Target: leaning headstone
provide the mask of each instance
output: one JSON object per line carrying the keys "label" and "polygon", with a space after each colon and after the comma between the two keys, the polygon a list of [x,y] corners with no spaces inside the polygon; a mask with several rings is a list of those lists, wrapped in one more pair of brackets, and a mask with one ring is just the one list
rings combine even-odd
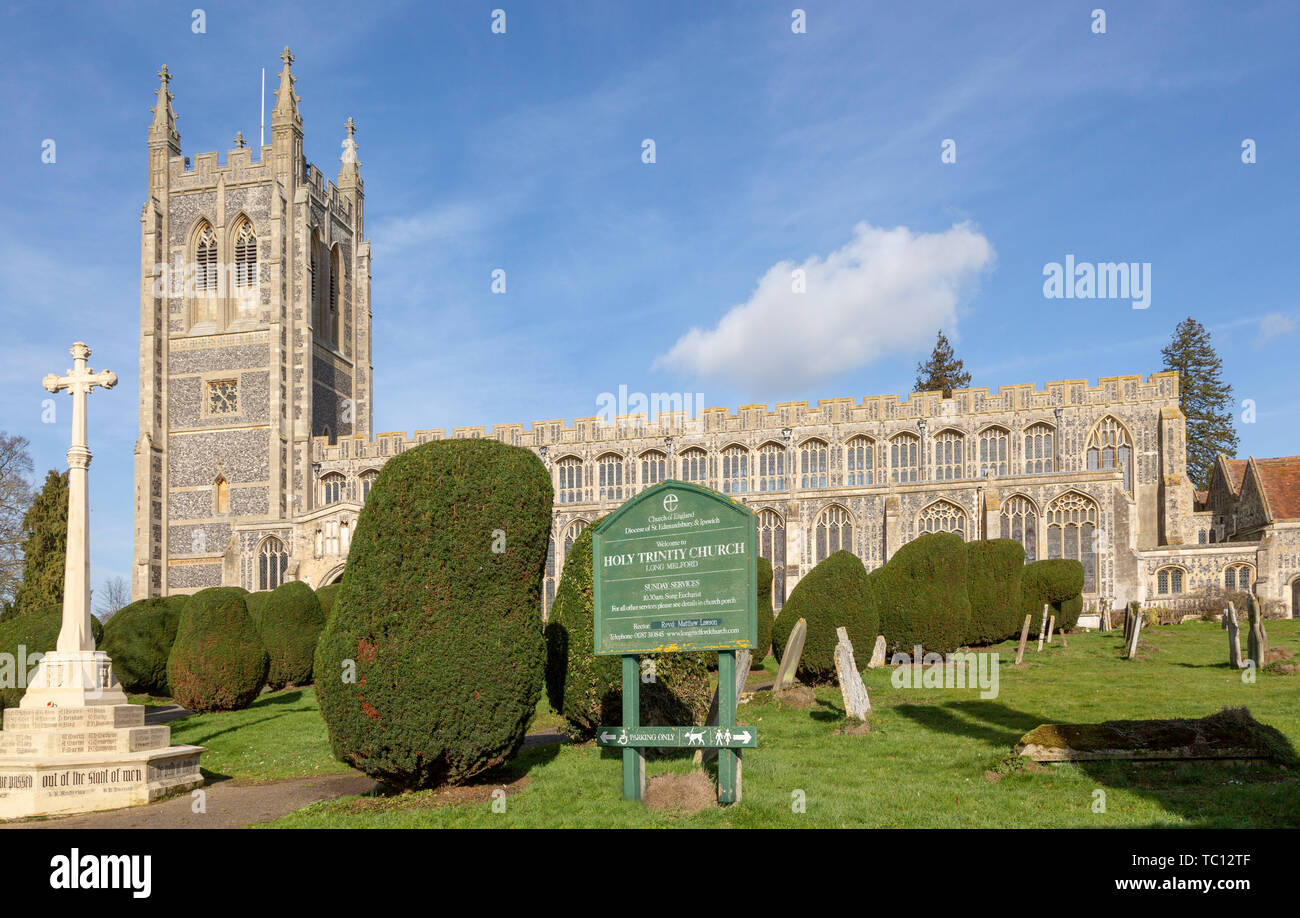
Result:
{"label": "leaning headstone", "polygon": [[1224,616],[1223,624],[1227,631],[1229,642],[1229,664],[1232,669],[1243,669],[1243,664],[1239,634],[1239,623],[1234,604],[1230,602]]}
{"label": "leaning headstone", "polygon": [[1055,629],[1055,615],[1050,616],[1047,638],[1047,644],[1052,643]]}
{"label": "leaning headstone", "polygon": [[1258,671],[1263,664],[1263,660],[1267,647],[1267,638],[1263,627],[1261,610],[1253,593],[1249,598],[1248,610],[1249,620],[1248,643],[1248,654]]}
{"label": "leaning headstone", "polygon": [[1041,652],[1043,648],[1048,621],[1049,609],[1049,604],[1044,604],[1041,616],[1040,634],[1039,634],[1037,651]]}
{"label": "leaning headstone", "polygon": [[1132,626],[1132,633],[1127,651],[1127,659],[1135,659],[1141,629],[1143,624],[1143,616],[1135,614]]}
{"label": "leaning headstone", "polygon": [[834,654],[837,675],[845,706],[846,715],[864,722],[871,710],[868,694],[857,667],[851,642],[844,627],[838,627],[837,631],[838,641]]}
{"label": "leaning headstone", "polygon": [[868,668],[879,668],[885,665],[887,649],[887,644],[883,635],[878,635],[875,641],[872,656],[868,664]]}
{"label": "leaning headstone", "polygon": [[779,692],[793,685],[806,640],[807,625],[805,619],[801,618],[794,625],[786,642],[778,670],[774,691]]}
{"label": "leaning headstone", "polygon": [[1021,633],[1015,662],[1017,666],[1022,663],[1032,618],[1032,614],[1026,614]]}

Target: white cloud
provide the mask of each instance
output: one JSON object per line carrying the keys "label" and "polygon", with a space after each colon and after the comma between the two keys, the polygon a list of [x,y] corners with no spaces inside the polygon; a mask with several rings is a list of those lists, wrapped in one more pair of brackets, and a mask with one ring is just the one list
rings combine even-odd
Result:
{"label": "white cloud", "polygon": [[[818,382],[863,365],[890,351],[908,351],[931,344],[937,329],[955,330],[958,304],[979,273],[991,264],[995,255],[991,242],[965,222],[940,233],[914,233],[906,227],[885,229],[859,223],[852,241],[823,259],[814,255],[801,264],[782,260],[767,271],[748,300],[731,308],[711,330],[693,328],[655,360],[655,366],[760,386],[780,383],[783,387]],[[792,291],[792,273],[798,268],[806,273],[806,293]]]}
{"label": "white cloud", "polygon": [[1274,313],[1263,316],[1259,321],[1259,332],[1255,342],[1256,347],[1270,343],[1272,339],[1290,334],[1296,330],[1298,326],[1297,319],[1292,316],[1288,316],[1281,313]]}

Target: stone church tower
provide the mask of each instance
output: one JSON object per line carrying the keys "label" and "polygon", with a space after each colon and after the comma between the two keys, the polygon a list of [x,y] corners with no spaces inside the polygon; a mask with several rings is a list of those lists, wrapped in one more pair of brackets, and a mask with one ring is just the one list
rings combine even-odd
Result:
{"label": "stone church tower", "polygon": [[364,195],[352,120],[348,119],[338,180],[329,182],[304,158],[302,121],[291,68],[293,57],[285,48],[271,124],[271,143],[261,147],[257,161],[239,133],[223,165],[216,151],[183,158],[165,65],[148,135],[148,196],[141,215],[140,433],[135,452],[134,598],[192,591],[222,584],[223,564],[238,554],[237,527],[260,522],[270,527],[313,510],[317,501],[311,454],[311,437],[371,436],[373,370],[371,361],[370,246],[364,239]]}

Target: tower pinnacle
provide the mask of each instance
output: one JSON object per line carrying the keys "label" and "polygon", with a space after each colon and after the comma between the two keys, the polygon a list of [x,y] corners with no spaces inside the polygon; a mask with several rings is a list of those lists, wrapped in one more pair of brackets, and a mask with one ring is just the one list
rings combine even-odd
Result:
{"label": "tower pinnacle", "polygon": [[350,116],[344,125],[348,135],[342,142],[343,152],[341,158],[340,178],[351,177],[356,177],[361,164],[357,157],[357,145],[355,139],[356,124]]}
{"label": "tower pinnacle", "polygon": [[297,103],[302,100],[294,93],[294,85],[296,80],[291,71],[291,64],[295,60],[287,45],[281,55],[283,65],[280,75],[280,84],[276,92],[277,101],[272,116],[272,124],[292,123],[301,128],[301,119]]}
{"label": "tower pinnacle", "polygon": [[165,63],[157,74],[161,81],[160,88],[155,91],[157,103],[151,110],[154,116],[150,129],[150,141],[167,141],[179,154],[180,138],[176,125],[176,115],[171,104],[174,95],[169,91],[169,83],[172,77]]}

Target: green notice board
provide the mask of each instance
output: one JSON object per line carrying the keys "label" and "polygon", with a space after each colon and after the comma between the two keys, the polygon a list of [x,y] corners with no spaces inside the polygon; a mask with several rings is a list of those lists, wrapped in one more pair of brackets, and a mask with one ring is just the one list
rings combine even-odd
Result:
{"label": "green notice board", "polygon": [[597,656],[755,648],[757,629],[756,515],[746,507],[721,494],[693,484],[670,480],[653,486],[612,513],[593,531],[594,649]]}

